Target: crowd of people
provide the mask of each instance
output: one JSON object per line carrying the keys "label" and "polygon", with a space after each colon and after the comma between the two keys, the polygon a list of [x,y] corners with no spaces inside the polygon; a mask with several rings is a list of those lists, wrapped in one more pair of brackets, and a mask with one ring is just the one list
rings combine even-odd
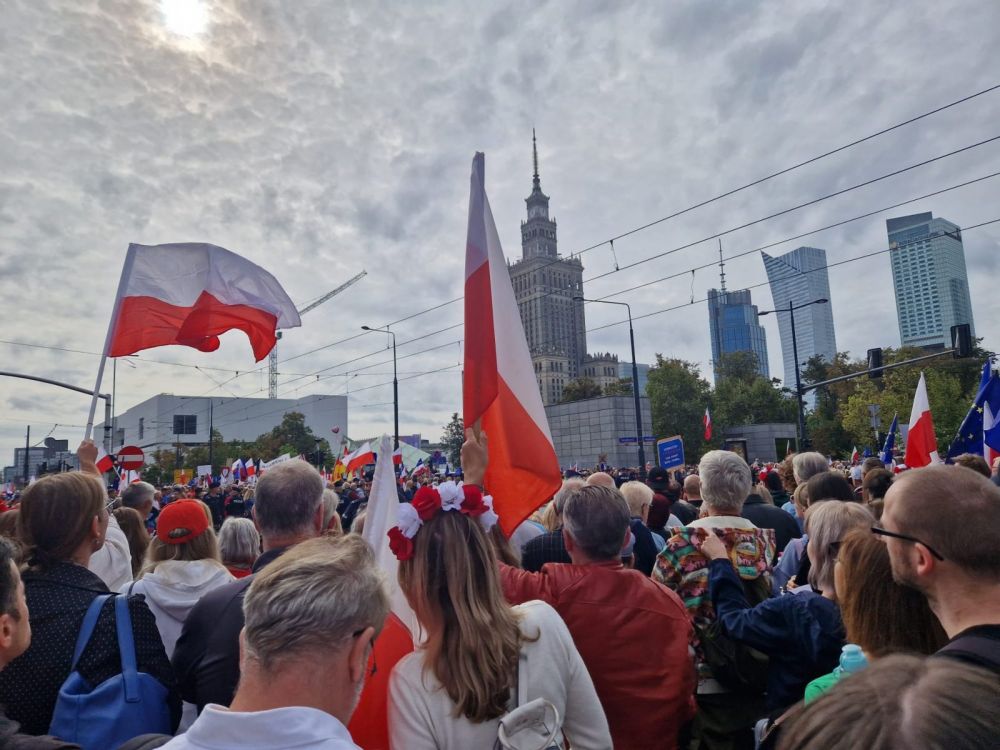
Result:
{"label": "crowd of people", "polygon": [[486,437],[469,431],[462,449],[462,475],[398,483],[399,523],[388,536],[398,564],[397,581],[387,581],[364,537],[371,483],[362,477],[329,485],[310,464],[295,459],[271,468],[251,485],[158,488],[142,481],[110,494],[96,465],[97,447],[87,440],[79,447],[80,471],[44,476],[8,502],[0,530],[0,748],[176,749],[357,748],[347,726],[376,664],[372,654],[397,586],[414,616],[419,647],[388,668],[388,738],[393,750],[526,748],[738,750],[762,747],[811,750],[999,747],[1000,723],[1000,486],[982,457],[893,474],[876,458],[852,467],[806,451],[777,463],[748,465],[736,452],[708,451],[695,467],[575,471],[539,510],[505,536],[483,483],[490,456]]}

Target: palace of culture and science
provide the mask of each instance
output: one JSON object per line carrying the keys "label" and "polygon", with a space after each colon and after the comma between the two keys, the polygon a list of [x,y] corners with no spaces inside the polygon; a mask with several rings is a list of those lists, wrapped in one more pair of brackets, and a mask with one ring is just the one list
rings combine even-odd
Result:
{"label": "palace of culture and science", "polygon": [[579,257],[562,258],[557,251],[557,223],[549,214],[549,198],[541,190],[538,168],[537,145],[533,134],[534,171],[532,192],[526,200],[527,220],[521,222],[522,258],[509,265],[509,272],[544,405],[559,403],[566,383],[579,378],[589,378],[602,387],[619,379],[618,357],[608,354],[588,355],[586,349],[586,334],[584,302],[573,297],[583,297],[583,266]]}

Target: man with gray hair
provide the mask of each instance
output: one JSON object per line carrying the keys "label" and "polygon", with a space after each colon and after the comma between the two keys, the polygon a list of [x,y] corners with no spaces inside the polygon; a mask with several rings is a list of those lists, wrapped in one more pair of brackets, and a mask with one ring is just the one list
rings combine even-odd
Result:
{"label": "man with gray hair", "polygon": [[125,488],[120,497],[122,506],[132,508],[141,514],[145,522],[154,508],[154,497],[156,493],[156,489],[152,484],[142,481],[132,483]]}
{"label": "man with gray hair", "polygon": [[182,696],[186,701],[196,704],[200,712],[209,703],[228,706],[233,696],[240,674],[239,633],[244,624],[241,602],[255,574],[277,559],[291,547],[320,535],[323,531],[324,510],[323,501],[324,482],[315,468],[304,461],[292,460],[271,468],[258,479],[252,516],[262,537],[263,552],[254,563],[251,575],[215,589],[201,598],[188,615],[172,659]]}
{"label": "man with gray hair", "polygon": [[240,636],[241,681],[229,709],[208,705],[188,731],[164,745],[170,750],[243,750],[247,748],[300,748],[304,750],[359,750],[346,728],[360,696],[368,670],[369,655],[389,611],[388,596],[370,548],[358,535],[324,537],[302,542],[256,576],[246,593],[242,607],[245,623]]}
{"label": "man with gray hair", "polygon": [[830,470],[830,464],[826,457],[822,454],[817,452],[796,453],[792,459],[792,468],[794,478],[797,484],[803,484],[816,475]]}

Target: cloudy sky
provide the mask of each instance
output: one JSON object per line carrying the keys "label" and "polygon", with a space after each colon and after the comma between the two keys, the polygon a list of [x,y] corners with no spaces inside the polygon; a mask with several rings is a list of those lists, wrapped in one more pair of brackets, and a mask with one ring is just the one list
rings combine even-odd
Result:
{"label": "cloudy sky", "polygon": [[[537,128],[543,189],[551,196],[562,254],[582,250],[744,183],[999,83],[1000,4],[968,1],[760,3],[718,0],[695,2],[340,3],[329,0],[0,0],[0,293],[3,303],[2,368],[92,385],[127,243],[209,241],[243,254],[274,272],[296,302],[306,304],[364,268],[369,276],[308,316],[280,343],[282,397],[350,391],[350,434],[391,431],[391,371],[383,337],[358,335],[360,327],[394,322],[461,295],[470,162],[475,150],[486,152],[488,192],[508,258],[520,256],[519,226],[531,180],[531,128]],[[1000,89],[763,184],[614,242],[622,266],[915,163],[1000,134]],[[622,296],[638,315],[676,308],[636,322],[639,360],[650,362],[658,352],[707,364],[710,356],[705,291],[718,282],[717,269],[688,271],[717,257],[715,240],[588,283],[588,296],[603,296],[675,273],[679,276]],[[1000,170],[1000,140],[725,236],[727,256]],[[401,358],[401,431],[436,438],[451,413],[460,409],[461,328],[425,335],[462,322],[460,303],[396,324]],[[156,393],[264,396],[268,384],[242,333],[230,333],[214,355],[181,348],[150,350],[118,370],[117,402],[122,410]],[[830,270],[838,348],[854,353],[899,343],[888,256],[880,255]],[[885,216],[928,210],[964,226],[1000,218],[1000,177],[771,249],[776,254],[806,243],[825,248],[832,263],[885,248]],[[78,441],[86,419],[87,397],[0,378],[0,466],[9,462],[29,423],[34,443],[48,434]],[[998,347],[1000,223],[964,234],[977,330],[988,347]],[[766,279],[758,253],[727,264],[729,285],[757,285]],[[628,356],[626,327],[614,326],[590,333],[589,348]],[[615,270],[607,245],[584,254],[585,280]],[[621,320],[618,308],[590,305],[589,328]],[[771,371],[782,373],[774,316],[766,320]],[[752,291],[761,308],[772,302],[764,285]]]}

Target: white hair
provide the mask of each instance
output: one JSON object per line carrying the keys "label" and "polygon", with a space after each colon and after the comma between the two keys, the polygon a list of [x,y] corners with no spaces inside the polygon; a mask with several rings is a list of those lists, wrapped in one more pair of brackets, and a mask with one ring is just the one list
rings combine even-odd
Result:
{"label": "white hair", "polygon": [[254,524],[250,519],[231,517],[226,519],[221,528],[218,539],[219,548],[222,561],[225,565],[250,565],[256,560],[260,553],[260,536]]}
{"label": "white hair", "polygon": [[750,468],[744,460],[731,451],[713,450],[703,456],[699,465],[699,474],[701,482],[701,497],[704,504],[715,511],[732,515],[739,515],[752,487],[752,478]]}
{"label": "white hair", "polygon": [[630,513],[633,517],[641,517],[644,508],[650,506],[654,494],[652,488],[642,482],[636,481],[630,481],[623,483],[619,490],[624,497],[628,505]]}
{"label": "white hair", "polygon": [[793,477],[798,485],[806,482],[812,477],[816,475],[830,470],[830,466],[827,458],[820,453],[816,452],[797,453],[792,460]]}

